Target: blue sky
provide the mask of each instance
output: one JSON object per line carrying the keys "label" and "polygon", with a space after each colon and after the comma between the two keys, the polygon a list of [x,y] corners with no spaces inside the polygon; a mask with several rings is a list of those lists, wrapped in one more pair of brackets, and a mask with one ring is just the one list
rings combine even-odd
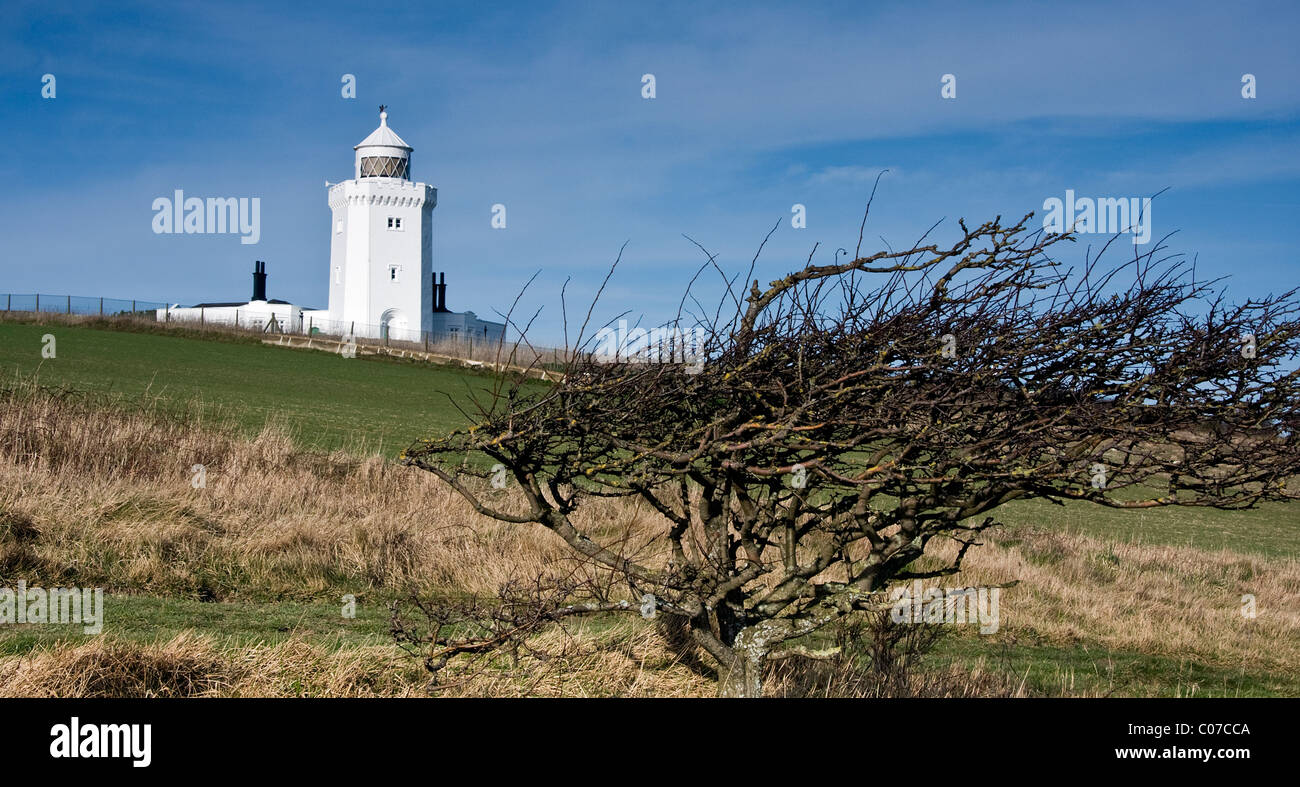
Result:
{"label": "blue sky", "polygon": [[[782,221],[760,260],[764,281],[802,265],[818,241],[822,260],[853,245],[875,173],[885,168],[864,246],[905,245],[940,218],[949,240],[957,223],[1039,211],[1048,196],[1143,197],[1168,188],[1151,209],[1155,237],[1174,231],[1172,250],[1196,256],[1201,276],[1231,275],[1230,290],[1238,299],[1300,285],[1292,229],[1300,202],[1300,57],[1293,39],[1300,22],[1297,4],[823,3],[734,5],[701,3],[311,3],[292,10],[265,4],[169,3],[103,6],[8,4],[0,18],[0,168],[9,187],[0,193],[0,292],[96,295],[187,303],[247,297],[253,259],[268,260],[271,296],[326,307],[330,221],[324,183],[352,177],[353,147],[377,125],[377,105],[390,105],[390,125],[414,147],[413,178],[439,187],[433,269],[449,271],[448,306],[486,316],[507,308],[524,281],[540,270],[525,308],[545,307],[534,338],[548,344],[560,338],[559,286],[570,277],[570,311],[582,311],[622,243],[625,260],[603,299],[602,317],[628,310],[653,322],[670,314],[703,258],[683,233],[705,244],[730,270],[744,269],[772,224]],[[178,189],[190,196],[261,197],[261,242],[243,246],[236,235],[156,235],[151,202]],[[506,230],[489,225],[494,202],[507,206]],[[357,76],[357,99],[340,97],[344,73]],[[807,228],[789,226],[794,203],[807,206]],[[943,74],[956,76],[957,98],[939,96]],[[1241,78],[1256,77],[1257,99],[1242,99]],[[644,73],[656,77],[656,99],[641,98]],[[58,79],[55,99],[40,96],[45,73]],[[1081,261],[1087,235],[1065,260]]]}

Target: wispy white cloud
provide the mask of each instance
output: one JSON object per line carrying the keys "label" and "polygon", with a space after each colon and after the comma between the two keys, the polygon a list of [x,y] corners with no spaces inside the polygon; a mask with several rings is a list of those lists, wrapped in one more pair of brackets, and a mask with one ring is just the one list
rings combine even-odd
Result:
{"label": "wispy white cloud", "polygon": [[905,172],[898,166],[833,165],[822,168],[810,174],[807,181],[813,185],[851,184],[857,185],[874,183],[878,177],[883,172],[887,173],[894,182],[906,177]]}

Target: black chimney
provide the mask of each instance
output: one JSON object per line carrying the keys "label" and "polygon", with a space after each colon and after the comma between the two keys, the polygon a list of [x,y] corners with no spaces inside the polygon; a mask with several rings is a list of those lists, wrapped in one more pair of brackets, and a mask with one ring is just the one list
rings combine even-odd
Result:
{"label": "black chimney", "polygon": [[266,301],[266,285],[267,275],[265,271],[265,263],[262,261],[255,261],[255,270],[253,274],[253,290],[252,301]]}
{"label": "black chimney", "polygon": [[433,296],[434,302],[432,311],[441,313],[447,311],[445,299],[446,294],[445,273],[436,274],[433,286]]}

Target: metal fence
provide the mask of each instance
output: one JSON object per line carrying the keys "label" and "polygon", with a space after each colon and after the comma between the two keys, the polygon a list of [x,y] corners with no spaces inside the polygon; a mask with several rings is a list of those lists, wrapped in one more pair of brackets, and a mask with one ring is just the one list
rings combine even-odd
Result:
{"label": "metal fence", "polygon": [[375,344],[424,347],[456,345],[466,352],[497,345],[500,334],[488,335],[456,330],[448,331],[420,331],[387,325],[330,319],[316,315],[304,314],[289,307],[269,305],[261,308],[253,307],[238,308],[228,307],[199,308],[193,307],[177,308],[161,306],[152,314],[156,321],[203,329],[231,329],[254,333],[317,336],[324,338],[350,339]]}
{"label": "metal fence", "polygon": [[34,294],[0,294],[5,311],[49,313],[90,316],[128,316],[151,317],[156,309],[166,308],[167,304],[159,302],[86,296]]}
{"label": "metal fence", "polygon": [[[177,306],[161,302],[86,296],[35,294],[0,294],[0,306],[7,312],[127,319],[170,324],[191,329],[256,334],[283,334],[354,340],[360,344],[381,345],[443,353],[469,359],[489,361],[497,356],[499,338],[472,335],[461,331],[438,332],[392,329],[388,326],[334,320],[298,313],[294,319],[289,307],[271,305],[258,309],[224,307],[209,309]],[[561,364],[565,356],[563,351],[540,347],[527,350],[545,364]]]}

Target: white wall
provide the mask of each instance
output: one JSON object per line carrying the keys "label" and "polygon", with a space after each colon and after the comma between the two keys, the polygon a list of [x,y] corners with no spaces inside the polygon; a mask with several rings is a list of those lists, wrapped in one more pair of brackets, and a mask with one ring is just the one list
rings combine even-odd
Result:
{"label": "white wall", "polygon": [[[432,210],[436,205],[437,190],[429,185],[392,178],[361,178],[338,183],[329,189],[331,246],[329,311],[336,321],[378,326],[387,312],[394,311],[404,316],[408,332],[416,335],[427,329],[432,311]],[[392,265],[401,266],[396,283],[389,277]],[[388,218],[401,219],[401,229],[388,227]],[[337,232],[341,221],[344,231]]]}
{"label": "white wall", "polygon": [[187,307],[156,310],[156,320],[161,321],[220,324],[250,328],[264,328],[273,316],[278,323],[282,332],[298,333],[303,331],[302,308],[289,304],[274,304],[261,301],[252,302],[236,307],[211,307],[207,308]]}
{"label": "white wall", "polygon": [[501,338],[505,324],[478,319],[473,312],[450,312],[434,314],[430,329],[433,334],[432,339],[436,341],[452,338],[468,339],[475,343],[495,343]]}

